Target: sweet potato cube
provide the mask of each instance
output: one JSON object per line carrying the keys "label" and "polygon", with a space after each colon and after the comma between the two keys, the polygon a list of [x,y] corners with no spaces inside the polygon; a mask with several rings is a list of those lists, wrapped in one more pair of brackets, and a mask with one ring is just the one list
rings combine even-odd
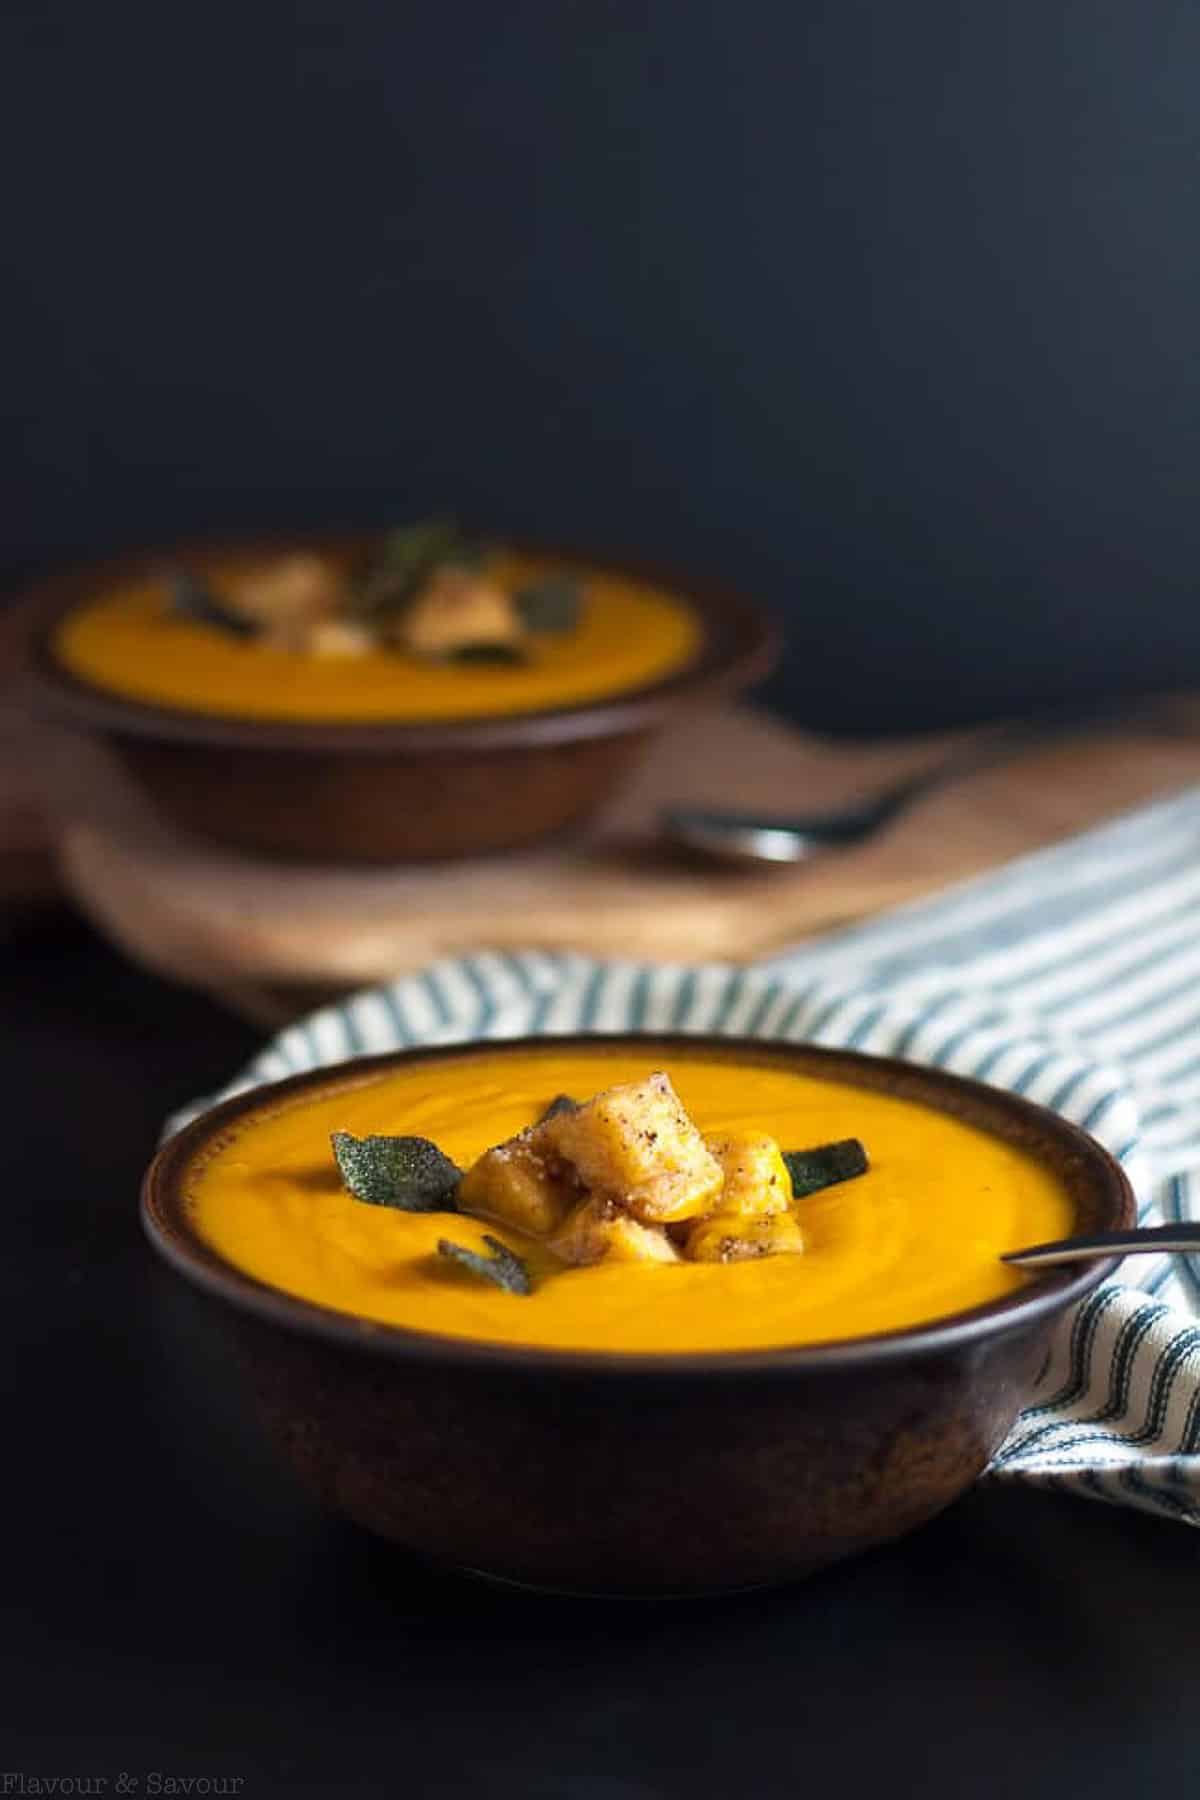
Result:
{"label": "sweet potato cube", "polygon": [[447,565],[437,571],[405,611],[399,627],[404,646],[417,655],[433,657],[446,656],[465,646],[516,646],[523,633],[515,602],[511,595],[491,581],[473,571]]}
{"label": "sweet potato cube", "polygon": [[560,1232],[550,1240],[549,1248],[567,1263],[581,1267],[606,1260],[620,1262],[673,1262],[678,1260],[678,1253],[663,1230],[642,1224],[622,1211],[611,1201],[588,1199],[570,1214]]}
{"label": "sweet potato cube", "polygon": [[578,1198],[579,1189],[568,1169],[542,1153],[536,1132],[528,1131],[484,1153],[467,1172],[459,1187],[459,1204],[464,1211],[488,1215],[532,1234],[545,1235],[557,1229],[571,1204]]}
{"label": "sweet potato cube", "polygon": [[643,1081],[611,1087],[576,1109],[547,1121],[540,1129],[557,1154],[574,1167],[585,1188],[597,1196],[612,1199],[644,1224],[668,1223],[701,1215],[715,1204],[724,1179],[721,1165],[707,1148],[665,1074],[658,1071]]}
{"label": "sweet potato cube", "polygon": [[346,585],[344,576],[333,563],[315,553],[296,553],[251,569],[223,583],[237,608],[264,630],[309,623],[330,617],[342,603]]}
{"label": "sweet potato cube", "polygon": [[350,620],[330,619],[318,621],[309,627],[304,647],[310,655],[327,658],[348,658],[367,655],[373,647],[372,634],[362,625]]}
{"label": "sweet potato cube", "polygon": [[687,1259],[700,1262],[731,1262],[778,1254],[800,1254],[805,1246],[801,1229],[792,1211],[752,1214],[720,1212],[698,1221],[688,1233],[684,1252]]}
{"label": "sweet potato cube", "polygon": [[765,1133],[750,1131],[705,1135],[704,1144],[721,1165],[724,1177],[722,1190],[714,1210],[747,1216],[783,1212],[793,1199],[791,1181],[777,1142]]}

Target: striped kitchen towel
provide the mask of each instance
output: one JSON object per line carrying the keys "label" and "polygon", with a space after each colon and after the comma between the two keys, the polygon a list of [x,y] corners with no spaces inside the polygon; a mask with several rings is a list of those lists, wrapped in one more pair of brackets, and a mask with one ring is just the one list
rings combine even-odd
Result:
{"label": "striped kitchen towel", "polygon": [[[1122,1160],[1138,1194],[1141,1219],[1148,1223],[1194,1218],[1200,1178],[1200,801],[1199,790],[1156,805],[947,892],[749,967],[598,962],[576,954],[482,953],[448,961],[330,1007],[283,1031],[227,1093],[363,1052],[398,1046],[594,1029],[713,1031],[854,1047],[936,1065],[1026,1094],[1086,1128]],[[1199,1524],[1200,1505],[1200,1258],[1133,1260],[1065,1319],[1035,1397],[992,1463],[991,1478],[1054,1486]]]}

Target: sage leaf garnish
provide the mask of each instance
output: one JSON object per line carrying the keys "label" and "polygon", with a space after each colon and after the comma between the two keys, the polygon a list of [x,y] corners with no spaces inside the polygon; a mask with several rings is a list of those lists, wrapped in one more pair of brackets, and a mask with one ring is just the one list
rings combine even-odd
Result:
{"label": "sage leaf garnish", "polygon": [[782,1156],[791,1178],[794,1198],[802,1198],[828,1187],[862,1175],[869,1167],[867,1155],[860,1140],[852,1138],[801,1150],[783,1151]]}
{"label": "sage leaf garnish", "polygon": [[533,633],[566,634],[578,627],[582,611],[582,593],[578,582],[568,577],[551,575],[528,584],[516,592],[515,601],[519,616],[526,629]]}
{"label": "sage leaf garnish", "polygon": [[195,576],[184,570],[173,570],[168,575],[172,611],[195,622],[217,628],[235,636],[248,637],[255,635],[257,627],[250,619],[229,607],[215,596]]}
{"label": "sage leaf garnish", "polygon": [[462,533],[456,520],[448,516],[437,516],[396,528],[386,534],[380,550],[377,566],[401,574],[423,569],[451,553],[462,542]]}
{"label": "sage leaf garnish", "polygon": [[401,614],[438,566],[449,563],[474,568],[482,561],[483,549],[466,539],[452,518],[434,518],[393,530],[385,539],[379,553],[353,597],[351,609],[355,616],[367,622],[386,622]]}
{"label": "sage leaf garnish", "polygon": [[552,1100],[536,1122],[539,1126],[560,1115],[577,1110],[579,1102],[564,1093],[560,1093]]}
{"label": "sage leaf garnish", "polygon": [[483,1240],[491,1253],[487,1256],[446,1239],[439,1239],[437,1245],[438,1254],[510,1293],[528,1297],[532,1292],[532,1283],[526,1266],[508,1246],[490,1234],[485,1234]]}
{"label": "sage leaf garnish", "polygon": [[434,1143],[421,1137],[374,1135],[359,1137],[346,1131],[335,1131],[331,1139],[335,1159],[347,1189],[358,1201],[413,1212],[456,1211],[455,1194],[462,1172]]}

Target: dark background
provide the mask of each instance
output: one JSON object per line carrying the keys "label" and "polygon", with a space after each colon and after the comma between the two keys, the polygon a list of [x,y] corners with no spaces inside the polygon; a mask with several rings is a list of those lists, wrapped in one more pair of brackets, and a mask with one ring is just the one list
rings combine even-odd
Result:
{"label": "dark background", "polygon": [[793,648],[773,691],[811,723],[860,729],[956,720],[1042,702],[1200,678],[1197,112],[1200,12],[1186,0],[909,0],[474,0],[467,4],[6,4],[0,18],[0,164],[4,169],[4,498],[0,570],[7,581],[68,556],[210,528],[401,518],[447,502],[483,522],[643,553],[747,587],[787,615]]}

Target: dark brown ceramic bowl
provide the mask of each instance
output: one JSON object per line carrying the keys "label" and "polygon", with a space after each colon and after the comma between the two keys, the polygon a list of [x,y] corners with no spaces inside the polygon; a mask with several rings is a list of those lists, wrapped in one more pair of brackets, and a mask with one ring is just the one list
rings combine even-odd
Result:
{"label": "dark brown ceramic bowl", "polygon": [[[551,711],[423,724],[298,723],[209,716],[127,700],[77,678],[54,658],[53,628],[66,612],[115,582],[151,575],[166,564],[229,551],[364,550],[372,539],[326,536],[180,547],[74,572],[46,585],[32,597],[28,665],[34,702],[43,717],[106,742],[165,817],[201,837],[268,856],[345,863],[383,863],[468,856],[528,845],[584,821],[615,793],[652,738],[680,709],[736,692],[768,672],[776,652],[775,632],[760,611],[739,597],[709,592],[641,568],[608,571],[648,579],[679,595],[701,619],[702,643],[694,659],[670,678],[602,700]],[[534,545],[513,547],[599,570],[601,559]]]}
{"label": "dark brown ceramic bowl", "polygon": [[[143,1189],[143,1220],[154,1247],[181,1274],[211,1297],[214,1328],[239,1334],[249,1378],[273,1440],[322,1503],[388,1539],[443,1562],[527,1584],[585,1592],[687,1592],[788,1580],[907,1531],[949,1505],[981,1472],[1031,1393],[1057,1321],[1115,1267],[1111,1258],[1034,1278],[1019,1294],[925,1326],[857,1340],[762,1352],[658,1355],[548,1352],[456,1340],[365,1321],[292,1297],[236,1271],[197,1237],[184,1203],[183,1176],[193,1156],[264,1102],[361,1079],[364,1073],[415,1058],[432,1065],[464,1050],[439,1048],[361,1060],[292,1079],[221,1104],[168,1142],[151,1165]],[[937,1071],[855,1053],[784,1044],[660,1035],[645,1038],[647,1062],[669,1067],[673,1050],[698,1047],[746,1066],[782,1066],[897,1095],[971,1122],[1032,1153],[1062,1177],[1074,1198],[1078,1231],[1125,1227],[1135,1218],[1131,1192],[1119,1165],[1085,1133],[1024,1099]],[[490,1057],[529,1047],[528,1041],[480,1047]],[[585,1040],[628,1048],[630,1037]]]}

